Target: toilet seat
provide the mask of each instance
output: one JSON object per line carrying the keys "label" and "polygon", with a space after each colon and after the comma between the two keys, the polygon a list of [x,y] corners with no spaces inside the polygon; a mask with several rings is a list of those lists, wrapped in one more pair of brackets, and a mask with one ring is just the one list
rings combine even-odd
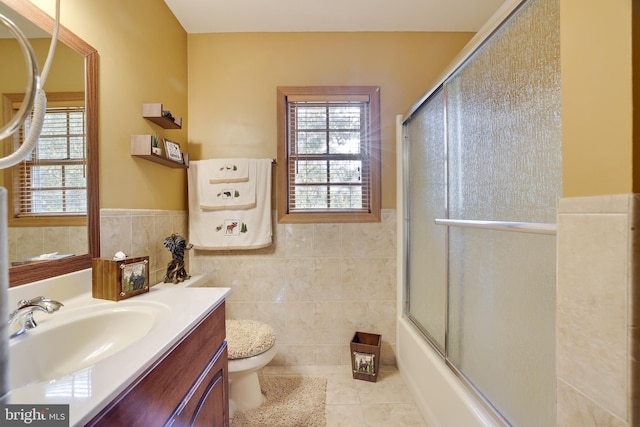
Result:
{"label": "toilet seat", "polygon": [[235,373],[246,374],[258,371],[268,364],[274,357],[277,353],[277,348],[275,345],[266,351],[258,355],[246,358],[234,359],[228,359],[228,371],[231,377],[236,377]]}
{"label": "toilet seat", "polygon": [[228,359],[232,360],[248,358],[258,355],[267,351],[274,346],[276,337],[274,329],[269,325],[255,320],[237,319],[226,319],[226,333],[228,349]]}

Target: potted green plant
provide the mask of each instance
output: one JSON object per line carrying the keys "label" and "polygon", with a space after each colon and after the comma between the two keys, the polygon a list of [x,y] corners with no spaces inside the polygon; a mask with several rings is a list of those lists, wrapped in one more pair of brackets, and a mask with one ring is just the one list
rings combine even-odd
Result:
{"label": "potted green plant", "polygon": [[152,135],[151,138],[152,149],[152,153],[157,155],[161,155],[161,149],[159,146],[159,139],[157,135]]}

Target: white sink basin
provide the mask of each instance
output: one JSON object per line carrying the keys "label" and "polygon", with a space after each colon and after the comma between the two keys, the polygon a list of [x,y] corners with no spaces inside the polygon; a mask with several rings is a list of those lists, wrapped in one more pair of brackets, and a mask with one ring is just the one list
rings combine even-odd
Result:
{"label": "white sink basin", "polygon": [[[50,315],[36,311],[35,319],[39,326],[10,341],[9,362],[11,392],[6,403],[34,405],[69,404],[69,425],[73,427],[84,426],[169,350],[181,340],[211,309],[224,302],[230,288],[214,288],[186,287],[187,284],[160,284],[151,288],[148,292],[123,301],[115,302],[92,298],[92,270],[87,269],[47,280],[10,288],[8,292],[8,300],[13,307],[15,302],[41,295],[63,302],[64,307]],[[188,284],[203,283],[205,276],[193,276]]]}
{"label": "white sink basin", "polygon": [[62,308],[53,314],[36,316],[38,326],[19,337],[10,340],[9,354],[10,370],[10,388],[14,390],[31,384],[58,379],[93,365],[111,356],[133,344],[149,333],[160,318],[170,311],[165,305],[151,302],[139,303],[120,302],[73,309]]}

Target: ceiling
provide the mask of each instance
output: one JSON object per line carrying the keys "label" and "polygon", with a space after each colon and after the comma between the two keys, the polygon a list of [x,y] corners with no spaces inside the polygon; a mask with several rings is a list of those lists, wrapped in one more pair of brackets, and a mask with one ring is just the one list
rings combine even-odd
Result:
{"label": "ceiling", "polygon": [[[50,34],[40,28],[20,15],[4,4],[0,2],[0,14],[7,18],[12,22],[29,38],[50,38]],[[4,24],[0,24],[0,38],[15,38],[14,33]]]}
{"label": "ceiling", "polygon": [[345,31],[454,31],[477,32],[482,26],[499,8],[505,0],[288,0],[236,0],[232,1],[210,0],[164,0],[173,13],[188,33],[247,32],[306,32]]}

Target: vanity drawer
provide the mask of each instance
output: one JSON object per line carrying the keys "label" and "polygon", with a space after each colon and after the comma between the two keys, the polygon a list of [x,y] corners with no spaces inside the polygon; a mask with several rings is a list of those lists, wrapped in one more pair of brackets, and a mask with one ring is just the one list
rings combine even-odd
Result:
{"label": "vanity drawer", "polygon": [[[163,425],[172,416],[173,412],[179,405],[184,404],[184,399],[202,375],[206,375],[212,360],[223,344],[225,337],[225,306],[224,301],[215,308],[179,342],[159,359],[93,419],[86,425],[95,426],[112,426],[116,425],[141,426]],[[226,372],[226,351],[223,351],[222,356],[218,362],[223,364]],[[228,380],[225,374],[223,388],[228,389]]]}

